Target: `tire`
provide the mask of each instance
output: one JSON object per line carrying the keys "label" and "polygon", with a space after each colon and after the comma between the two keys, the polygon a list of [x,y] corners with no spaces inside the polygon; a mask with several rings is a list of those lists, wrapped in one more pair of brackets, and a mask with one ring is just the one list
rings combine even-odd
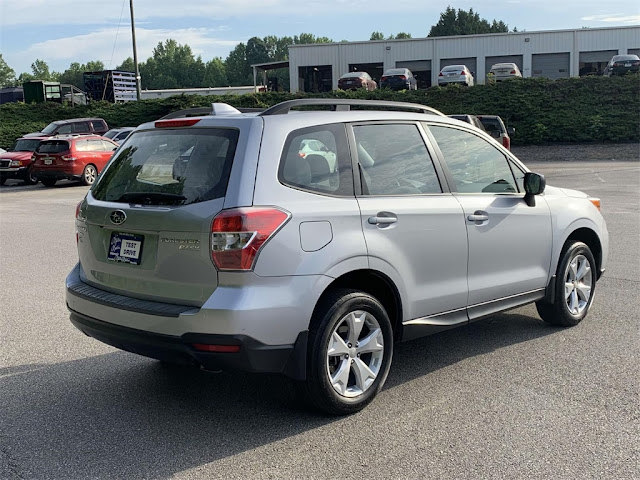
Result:
{"label": "tire", "polygon": [[363,292],[352,290],[338,290],[328,297],[319,305],[313,318],[309,334],[307,361],[307,380],[300,385],[305,400],[314,407],[334,415],[343,415],[358,412],[371,402],[382,387],[388,374],[392,359],[393,349],[393,334],[389,318],[383,306],[372,296]]}
{"label": "tire", "polygon": [[25,185],[33,185],[38,183],[38,178],[34,175],[33,170],[32,168],[28,168],[25,175],[23,179]]}
{"label": "tire", "polygon": [[58,179],[52,178],[45,178],[40,180],[44,186],[48,187],[52,187],[56,184],[57,180]]}
{"label": "tire", "polygon": [[594,298],[596,279],[596,262],[590,249],[585,243],[576,241],[567,244],[563,250],[556,274],[556,281],[553,304],[542,301],[536,302],[536,308],[542,320],[550,324],[564,327],[575,326],[586,316]]}
{"label": "tire", "polygon": [[93,164],[89,164],[84,167],[81,179],[81,183],[86,186],[90,186],[94,183],[98,173],[96,168]]}

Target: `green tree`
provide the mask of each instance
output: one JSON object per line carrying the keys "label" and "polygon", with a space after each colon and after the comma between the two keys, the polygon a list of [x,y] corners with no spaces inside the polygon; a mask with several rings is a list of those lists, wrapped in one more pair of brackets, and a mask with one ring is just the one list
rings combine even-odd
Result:
{"label": "green tree", "polygon": [[55,72],[50,72],[48,64],[44,61],[40,59],[36,59],[34,63],[32,63],[31,67],[32,71],[33,79],[47,81],[56,81],[59,75]]}
{"label": "green tree", "polygon": [[84,89],[84,83],[83,76],[84,72],[101,71],[105,69],[104,65],[101,61],[97,60],[95,61],[91,61],[86,64],[81,64],[77,62],[73,62],[66,70],[59,75],[58,79],[61,83],[74,85],[80,89]]}
{"label": "green tree", "polygon": [[440,18],[437,24],[432,26],[428,36],[431,37],[478,34],[493,33],[505,33],[509,31],[508,27],[504,22],[495,20],[491,23],[484,19],[480,18],[479,14],[474,12],[472,8],[467,12],[460,9],[456,10],[449,5],[446,10],[440,14]]}
{"label": "green tree", "polygon": [[380,40],[384,40],[385,38],[383,33],[378,31],[375,31],[371,33],[370,39],[371,41]]}
{"label": "green tree", "polygon": [[269,62],[271,59],[268,53],[266,43],[261,39],[257,37],[253,37],[248,40],[246,47],[245,54],[247,62],[249,66],[256,64]]}
{"label": "green tree", "polygon": [[230,52],[225,61],[226,72],[229,83],[232,86],[253,85],[253,80],[252,73],[246,57],[246,45],[241,42]]}
{"label": "green tree", "polygon": [[206,63],[203,84],[204,87],[215,87],[228,86],[229,84],[227,77],[225,64],[223,58],[217,57]]}
{"label": "green tree", "polygon": [[[160,43],[154,48],[152,56],[145,62],[139,64],[142,85],[147,89],[190,88],[203,86],[204,77],[206,72],[206,66],[200,57],[195,58],[191,49],[188,45],[181,45],[172,39],[168,39]],[[127,71],[134,71],[133,62],[128,59],[123,63]]]}
{"label": "green tree", "polygon": [[131,72],[135,73],[135,67],[134,62],[132,57],[129,57],[123,61],[123,63],[116,67],[115,70],[122,71]]}
{"label": "green tree", "polygon": [[411,39],[412,37],[411,33],[401,32],[396,35],[395,34],[395,39]]}
{"label": "green tree", "polygon": [[3,58],[1,53],[0,56],[0,87],[11,86],[15,85],[16,81],[15,72],[6,62]]}

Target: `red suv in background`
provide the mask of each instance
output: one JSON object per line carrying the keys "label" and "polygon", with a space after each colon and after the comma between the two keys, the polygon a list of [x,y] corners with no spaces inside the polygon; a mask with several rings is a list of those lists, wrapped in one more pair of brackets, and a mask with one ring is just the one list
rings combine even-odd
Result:
{"label": "red suv in background", "polygon": [[33,158],[33,175],[46,186],[51,187],[60,179],[80,180],[84,185],[91,185],[97,177],[111,157],[118,145],[109,139],[99,136],[78,135],[80,136],[60,136],[42,141],[35,151]]}
{"label": "red suv in background", "polygon": [[32,167],[33,153],[36,149],[42,140],[50,138],[49,136],[42,136],[38,137],[24,137],[17,139],[15,146],[12,150],[0,154],[0,185],[4,185],[7,179],[16,179],[23,180],[25,184],[29,185],[37,183],[37,178],[34,176]]}

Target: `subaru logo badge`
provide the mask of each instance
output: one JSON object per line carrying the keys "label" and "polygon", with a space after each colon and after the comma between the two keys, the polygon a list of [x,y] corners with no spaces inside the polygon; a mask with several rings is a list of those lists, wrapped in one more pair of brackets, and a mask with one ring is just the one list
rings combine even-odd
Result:
{"label": "subaru logo badge", "polygon": [[119,225],[125,222],[126,218],[127,218],[125,212],[121,210],[116,210],[111,213],[109,217],[112,223],[118,225]]}

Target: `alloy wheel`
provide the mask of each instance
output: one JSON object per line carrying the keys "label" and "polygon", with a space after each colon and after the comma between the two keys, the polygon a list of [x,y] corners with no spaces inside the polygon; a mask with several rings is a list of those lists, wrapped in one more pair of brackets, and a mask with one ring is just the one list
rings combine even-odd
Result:
{"label": "alloy wheel", "polygon": [[568,264],[565,275],[565,299],[568,310],[573,315],[580,315],[588,306],[591,295],[593,277],[591,271],[591,265],[589,261],[585,256],[580,254],[575,256]]}
{"label": "alloy wheel", "polygon": [[382,331],[378,322],[374,315],[364,310],[356,310],[345,315],[336,325],[330,337],[327,352],[326,370],[329,382],[339,395],[350,398],[356,397],[364,393],[374,382],[380,372],[384,355],[384,339]]}

